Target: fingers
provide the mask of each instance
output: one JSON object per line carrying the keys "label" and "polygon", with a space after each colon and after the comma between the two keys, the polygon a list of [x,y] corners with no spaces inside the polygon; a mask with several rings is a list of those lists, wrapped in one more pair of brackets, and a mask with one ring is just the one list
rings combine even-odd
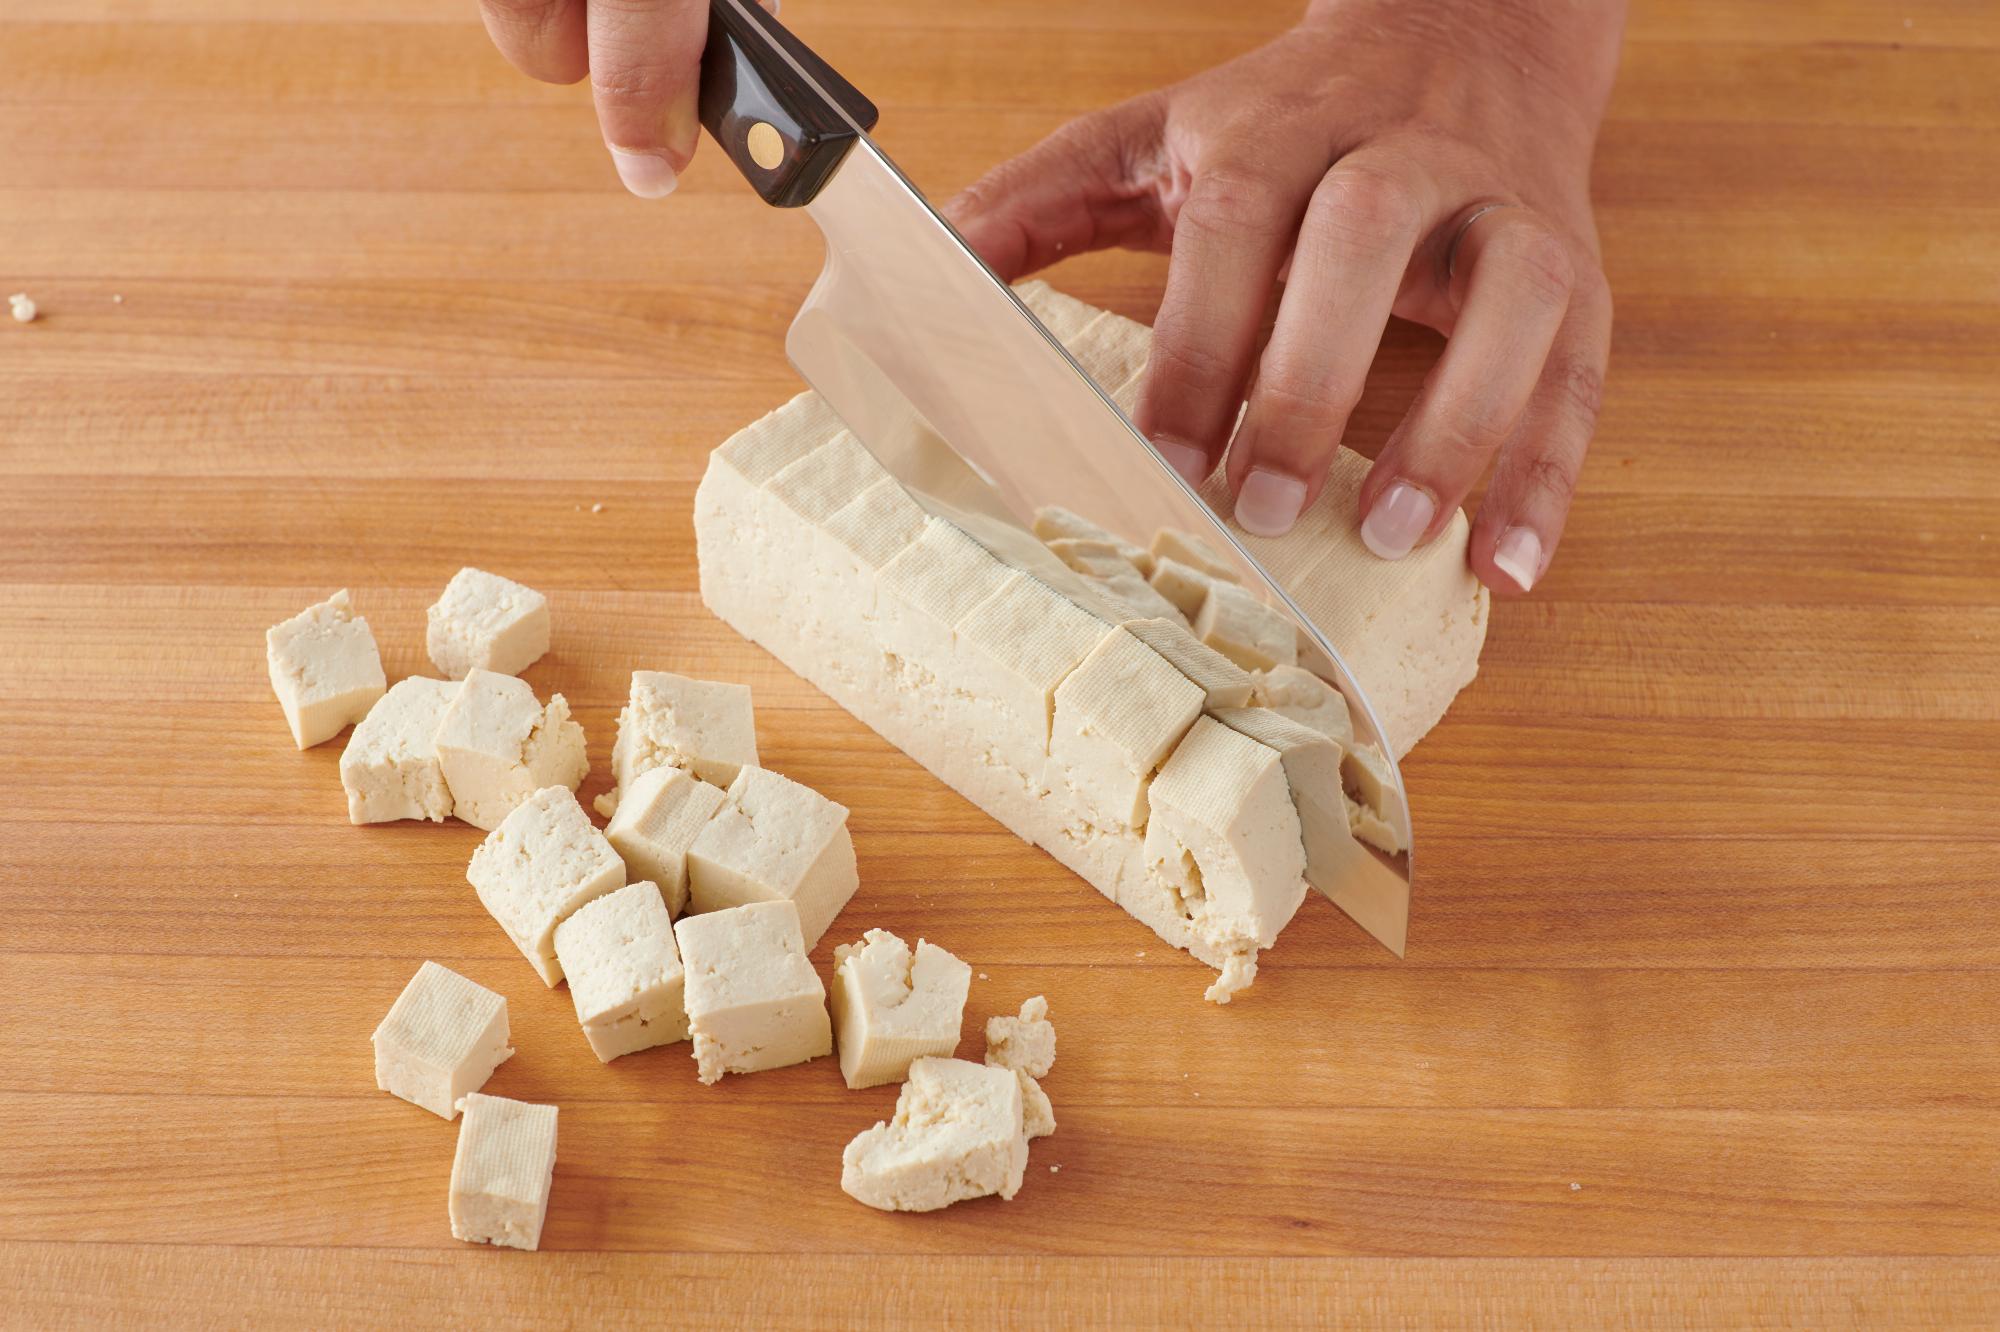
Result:
{"label": "fingers", "polygon": [[1282,536],[1317,497],[1350,415],[1359,398],[1403,279],[1435,209],[1435,191],[1428,179],[1406,171],[1393,172],[1358,153],[1343,160],[1327,173],[1307,206],[1274,330],[1259,362],[1247,410],[1227,459],[1237,522],[1257,536]]}
{"label": "fingers", "polygon": [[700,127],[698,117],[699,61],[706,37],[708,6],[700,0],[588,0],[586,24],[591,81],[601,131],[621,179],[634,196],[660,198],[672,192],[695,150]]}
{"label": "fingers", "polygon": [[942,207],[945,214],[1002,279],[1010,282],[1066,256],[1110,246],[1157,247],[1164,244],[1165,224],[1152,184],[1160,158],[1163,99],[1151,94],[1072,121],[1027,152],[997,166]]}
{"label": "fingers", "polygon": [[1480,213],[1459,238],[1449,281],[1451,303],[1459,310],[1446,349],[1404,421],[1392,435],[1361,488],[1361,538],[1382,559],[1397,560],[1441,531],[1505,440],[1512,436],[1539,382],[1567,308],[1575,279],[1567,248],[1558,235],[1525,207],[1504,207]]}
{"label": "fingers", "polygon": [[492,40],[507,60],[523,73],[544,82],[571,84],[584,77],[589,68],[586,41],[584,0],[480,0],[481,18]]}
{"label": "fingers", "polygon": [[1199,167],[1175,221],[1168,280],[1155,325],[1153,344],[1134,419],[1161,455],[1196,485],[1206,478],[1227,446],[1253,365],[1271,290],[1291,248],[1304,208],[1319,178],[1318,166],[1301,179],[1298,162],[1273,161],[1242,145],[1219,147],[1212,166]]}
{"label": "fingers", "polygon": [[1555,551],[1595,425],[1610,345],[1612,304],[1602,277],[1592,273],[1580,280],[1520,426],[1504,448],[1469,539],[1471,564],[1482,582],[1497,592],[1527,592],[1539,581]]}

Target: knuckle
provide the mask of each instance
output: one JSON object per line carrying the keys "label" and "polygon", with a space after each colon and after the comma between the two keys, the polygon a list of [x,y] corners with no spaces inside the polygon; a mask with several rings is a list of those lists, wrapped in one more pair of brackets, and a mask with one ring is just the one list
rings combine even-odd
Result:
{"label": "knuckle", "polygon": [[1483,460],[1494,452],[1507,434],[1512,423],[1493,401],[1480,400],[1441,403],[1428,435],[1439,448],[1461,460]]}
{"label": "knuckle", "polygon": [[620,109],[649,108],[664,103],[678,90],[680,82],[679,71],[659,63],[635,60],[614,62],[592,62],[591,85],[594,97],[601,104]]}
{"label": "knuckle", "polygon": [[1327,418],[1344,419],[1359,401],[1363,386],[1360,378],[1335,371],[1316,374],[1292,359],[1267,357],[1259,370],[1256,393],[1270,407],[1286,417],[1319,420]]}
{"label": "knuckle", "polygon": [[1523,482],[1526,488],[1540,493],[1562,510],[1566,510],[1573,500],[1576,487],[1576,470],[1565,459],[1546,453],[1538,453],[1527,460],[1522,468]]}
{"label": "knuckle", "polygon": [[1181,214],[1183,221],[1218,234],[1267,238],[1288,230],[1279,183],[1268,173],[1253,166],[1235,165],[1211,170],[1199,180]]}
{"label": "knuckle", "polygon": [[1415,189],[1405,180],[1372,167],[1337,166],[1324,178],[1312,201],[1313,222],[1335,231],[1360,238],[1378,238],[1388,236],[1414,236],[1422,222],[1422,204]]}
{"label": "knuckle", "polygon": [[1226,358],[1197,339],[1163,334],[1155,338],[1147,371],[1148,379],[1159,378],[1166,382],[1209,384],[1233,378],[1234,368]]}
{"label": "knuckle", "polygon": [[1603,390],[1603,372],[1591,361],[1569,356],[1553,367],[1552,383],[1562,409],[1580,419],[1587,428],[1595,422],[1601,410]]}

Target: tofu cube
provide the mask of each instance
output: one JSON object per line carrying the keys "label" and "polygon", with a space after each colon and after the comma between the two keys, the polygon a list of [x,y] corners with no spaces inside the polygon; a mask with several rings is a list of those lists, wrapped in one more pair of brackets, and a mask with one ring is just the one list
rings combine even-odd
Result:
{"label": "tofu cube", "polygon": [[914,665],[926,676],[942,677],[952,656],[952,630],[972,609],[1004,585],[1016,571],[993,556],[978,540],[947,520],[929,518],[917,540],[882,567],[878,581],[879,638],[882,649]]}
{"label": "tofu cube", "polygon": [[768,901],[683,918],[673,926],[685,970],[685,1003],[700,1082],[711,1085],[726,1073],[749,1073],[787,1066],[831,1053],[832,1038],[824,987],[809,962],[796,908],[788,901]]}
{"label": "tofu cube", "polygon": [[1409,847],[1410,830],[1398,811],[1391,811],[1389,796],[1393,783],[1388,761],[1373,745],[1351,745],[1343,755],[1342,770],[1345,787],[1351,798],[1349,808],[1351,827],[1356,836],[1387,853],[1395,854]]}
{"label": "tofu cube", "polygon": [[1044,506],[1036,511],[1032,527],[1035,536],[1053,548],[1056,542],[1066,540],[1102,542],[1144,574],[1153,572],[1153,556],[1143,547],[1131,542],[1061,506]]}
{"label": "tofu cube", "polygon": [[686,855],[698,834],[725,800],[724,791],[675,767],[659,767],[640,774],[618,803],[604,835],[624,862],[629,881],[650,881],[657,885],[671,916],[679,916],[688,902]]}
{"label": "tofu cube", "polygon": [[545,707],[537,702],[532,688],[516,677],[476,669],[468,674],[441,720],[434,743],[456,817],[483,830],[494,830],[519,804],[535,792],[556,785],[574,791],[588,771],[583,728],[572,720],[563,695],[553,694]]}
{"label": "tofu cube", "polygon": [[827,517],[819,529],[827,543],[861,568],[872,571],[880,569],[920,537],[928,518],[925,512],[892,477],[882,478]]}
{"label": "tofu cube", "polygon": [[1156,532],[1151,545],[1151,552],[1156,560],[1169,559],[1198,570],[1211,578],[1234,583],[1240,581],[1240,575],[1233,561],[1219,551],[1205,539],[1179,529],[1163,528]]}
{"label": "tofu cube", "polygon": [[1339,884],[1359,853],[1352,830],[1351,801],[1343,788],[1342,748],[1328,736],[1267,708],[1220,708],[1211,714],[1217,721],[1273,749],[1279,755],[1299,820],[1306,861],[1306,878],[1324,891]]}
{"label": "tofu cube", "polygon": [[466,874],[479,899],[551,989],[565,977],[554,944],[555,928],[582,905],[624,885],[624,864],[566,787],[556,786],[537,791],[510,813],[474,852]]}
{"label": "tofu cube", "polygon": [[1306,861],[1301,827],[1278,751],[1205,716],[1197,721],[1163,766],[1151,787],[1152,816],[1146,831],[1145,854],[1149,867],[1178,893],[1181,912],[1214,944],[1270,947],[1303,900]]}
{"label": "tofu cube", "polygon": [[1180,613],[1191,621],[1198,615],[1200,608],[1215,580],[1203,571],[1172,558],[1157,558],[1148,579],[1153,589],[1175,606]]}
{"label": "tofu cube", "polygon": [[848,1088],[859,1089],[904,1079],[912,1060],[923,1056],[952,1054],[958,1043],[971,977],[971,967],[945,950],[920,938],[914,952],[902,939],[884,930],[869,930],[860,942],[837,946],[831,1002],[840,1067]]}
{"label": "tofu cube", "polygon": [[726,787],[742,767],[758,763],[753,709],[749,687],[740,684],[702,681],[662,671],[635,671],[627,703],[620,713],[612,763],[617,789],[598,802],[599,812],[608,816],[622,798],[624,790],[642,773],[663,766],[680,768],[705,781]]}
{"label": "tofu cube", "polygon": [[546,596],[519,583],[469,566],[455,574],[427,613],[427,652],[444,677],[460,681],[474,668],[509,675],[519,674],[548,651],[551,637],[550,618]]}
{"label": "tofu cube", "polygon": [[1267,670],[1278,665],[1296,665],[1297,631],[1291,619],[1255,598],[1250,592],[1234,584],[1218,582],[1212,586],[1194,623],[1196,637],[1247,670]]}
{"label": "tofu cube", "polygon": [[1056,1033],[1048,1017],[1048,1007],[1045,997],[1037,995],[1023,1002],[1017,1017],[997,1016],[986,1021],[985,1033],[987,1046],[985,1061],[989,1065],[1017,1070],[1035,1078],[1047,1076],[1056,1058]]}
{"label": "tofu cube", "polygon": [[351,724],[361,721],[386,691],[386,679],[368,621],[353,614],[346,589],[267,630],[267,663],[270,679],[298,749],[323,743]]}
{"label": "tofu cube", "polygon": [[973,729],[966,731],[992,744],[1002,760],[1023,774],[1038,777],[1046,763],[1056,688],[1109,632],[1107,623],[1032,576],[1016,573],[963,617],[954,629],[955,685],[965,698]]}
{"label": "tofu cube", "polygon": [[891,1121],[874,1125],[851,1140],[843,1152],[842,1190],[862,1203],[885,1211],[934,1211],[961,1200],[997,1194],[1009,1200],[1019,1191],[1028,1158],[1020,1080],[1012,1070],[947,1058],[925,1057],[912,1062]]}
{"label": "tofu cube", "polygon": [[452,1167],[449,1202],[451,1233],[455,1239],[527,1250],[538,1248],[550,1194],[555,1161],[558,1107],[472,1093],[462,1099],[463,1117]]}
{"label": "tofu cube", "polygon": [[1051,776],[1066,782],[1088,814],[1115,828],[1143,828],[1148,817],[1147,789],[1152,773],[1201,714],[1204,690],[1125,629],[1113,629],[1056,690],[1051,739]]}
{"label": "tofu cube", "polygon": [[351,822],[356,825],[405,819],[426,819],[439,823],[453,813],[453,803],[436,747],[436,737],[444,716],[460,687],[457,683],[412,676],[391,687],[353,730],[339,764]]}
{"label": "tofu cube", "polygon": [[690,901],[695,912],[711,912],[756,902],[785,901],[794,904],[808,948],[817,942],[859,886],[856,859],[847,823],[848,809],[799,783],[763,768],[743,767],[731,783],[724,802],[697,834],[687,854]]}
{"label": "tofu cube", "polygon": [[555,928],[554,944],[579,1021],[594,1052],[603,1063],[640,1050],[688,1039],[688,1021],[684,1005],[684,972],[674,937],[672,919],[658,887],[650,882],[634,882],[584,904]]}
{"label": "tofu cube", "polygon": [[372,1036],[378,1087],[450,1121],[457,1116],[459,1099],[483,1086],[496,1067],[512,1055],[505,998],[434,962],[426,960],[404,988]]}
{"label": "tofu cube", "polygon": [[1344,749],[1353,746],[1354,735],[1350,713],[1345,699],[1334,687],[1303,667],[1292,665],[1278,665],[1253,674],[1252,705],[1268,709],[1325,735]]}
{"label": "tofu cube", "polygon": [[888,473],[861,441],[849,431],[841,430],[820,446],[785,467],[764,483],[764,489],[801,520],[800,526],[809,530],[823,524],[831,515],[888,477]]}
{"label": "tofu cube", "polygon": [[1204,708],[1243,707],[1249,700],[1254,685],[1251,676],[1224,656],[1196,639],[1190,631],[1177,621],[1156,618],[1128,621],[1122,627],[1164,658],[1190,680],[1204,690]]}

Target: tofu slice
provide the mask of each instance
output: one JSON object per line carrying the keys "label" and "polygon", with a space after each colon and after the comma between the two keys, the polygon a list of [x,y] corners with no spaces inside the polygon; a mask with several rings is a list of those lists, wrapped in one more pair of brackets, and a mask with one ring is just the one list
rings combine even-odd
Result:
{"label": "tofu slice", "polygon": [[1328,736],[1344,750],[1354,745],[1354,733],[1349,709],[1344,697],[1334,687],[1303,667],[1288,665],[1278,665],[1253,674],[1252,705],[1268,709]]}
{"label": "tofu slice", "polygon": [[891,1121],[879,1122],[850,1141],[843,1154],[842,1189],[865,1205],[889,1211],[933,1211],[965,1199],[994,1195],[1010,1200],[1020,1189],[1028,1158],[1020,1083],[1012,1070],[945,1058],[919,1058],[912,1063]]}
{"label": "tofu slice", "polygon": [[1105,543],[1072,539],[1059,539],[1049,545],[1051,550],[1099,595],[1107,600],[1117,619],[1148,618],[1182,619],[1180,612],[1148,583],[1140,571]]}
{"label": "tofu slice", "polygon": [[1142,828],[1147,821],[1147,788],[1153,772],[1200,715],[1205,691],[1128,631],[1114,628],[1056,690],[1051,740],[1051,786],[1059,781],[1090,816],[1114,828]]}
{"label": "tofu slice", "polygon": [[1233,562],[1205,540],[1191,533],[1171,528],[1163,528],[1155,533],[1150,548],[1156,560],[1172,560],[1202,573],[1212,580],[1240,583],[1240,576]]}
{"label": "tofu slice", "polygon": [[1175,621],[1154,618],[1126,621],[1122,627],[1164,658],[1184,675],[1204,690],[1204,708],[1241,707],[1248,702],[1253,687],[1251,677],[1226,657],[1196,639],[1185,626]]}
{"label": "tofu slice", "polygon": [[450,1121],[457,1117],[459,1099],[483,1086],[495,1069],[515,1052],[509,1046],[509,1023],[505,998],[434,962],[425,961],[404,988],[372,1036],[378,1087]]}
{"label": "tofu slice", "polygon": [[344,588],[325,601],[312,606],[266,631],[268,674],[297,747],[302,750],[332,738],[348,725],[360,722],[383,695],[387,684],[375,641],[366,619],[353,614],[348,592]]}
{"label": "tofu slice", "polygon": [[1360,852],[1351,828],[1351,801],[1343,787],[1341,747],[1329,736],[1264,707],[1218,709],[1211,714],[1218,722],[1278,752],[1300,825],[1307,877],[1314,884],[1338,883]]}
{"label": "tofu slice", "polygon": [[697,680],[665,671],[634,671],[627,703],[620,712],[612,762],[616,788],[597,801],[599,813],[608,816],[616,809],[626,787],[642,773],[661,766],[679,767],[710,783],[725,787],[741,768],[758,764],[753,705],[747,685]]}
{"label": "tofu slice", "polygon": [[837,946],[831,1004],[840,1067],[847,1086],[854,1090],[905,1079],[911,1061],[922,1056],[949,1056],[957,1047],[972,974],[970,966],[940,947],[920,939],[914,949],[888,930],[872,929],[859,942]]}
{"label": "tofu slice", "polygon": [[594,1053],[603,1062],[645,1049],[689,1039],[688,1020],[684,1004],[684,971],[673,933],[673,922],[659,888],[651,882],[634,882],[585,903],[555,928],[554,943],[580,1024]]}
{"label": "tofu slice", "polygon": [[624,885],[624,864],[566,787],[554,786],[536,792],[505,818],[473,853],[466,875],[483,904],[551,989],[565,978],[553,941],[556,927],[584,904]]}
{"label": "tofu slice", "polygon": [[1149,579],[1153,589],[1175,606],[1178,611],[1190,621],[1199,613],[1202,604],[1215,580],[1200,570],[1173,558],[1156,558]]}
{"label": "tofu slice", "polygon": [[461,680],[474,668],[503,674],[519,674],[548,651],[551,640],[551,622],[546,596],[515,581],[467,566],[452,577],[439,600],[427,610],[427,652],[441,674],[449,680]]}
{"label": "tofu slice", "polygon": [[954,630],[955,686],[964,696],[969,736],[988,740],[1003,761],[1020,773],[1038,777],[1046,764],[1056,688],[1109,632],[1106,622],[1028,574],[1015,573],[961,618]]}
{"label": "tofu slice", "polygon": [[449,1217],[453,1238],[527,1250],[537,1250],[546,1215],[556,1154],[558,1108],[472,1092],[462,1099],[463,1115],[450,1180]]}
{"label": "tofu slice", "polygon": [[823,985],[807,959],[796,908],[788,901],[766,901],[683,918],[674,927],[685,970],[685,1003],[700,1082],[711,1085],[727,1073],[751,1073],[785,1066],[832,1053],[832,1038]]}
{"label": "tofu slice", "polygon": [[645,771],[635,778],[605,829],[606,838],[624,863],[629,882],[650,881],[657,886],[671,916],[681,915],[688,898],[687,854],[698,834],[726,799],[723,789],[697,779],[681,769],[665,766]]}
{"label": "tofu slice", "polygon": [[859,886],[847,809],[805,786],[766,769],[745,766],[728,788],[726,799],[694,839],[687,854],[690,901],[696,912],[711,912],[756,902],[783,901],[793,904],[808,947],[815,945]]}
{"label": "tofu slice", "polygon": [[554,693],[546,706],[538,703],[531,687],[516,677],[473,669],[459,687],[440,721],[435,741],[440,766],[457,818],[482,829],[493,830],[522,802],[538,790],[556,785],[573,791],[588,773],[584,729],[571,719],[564,696]]}
{"label": "tofu slice", "polygon": [[454,682],[412,676],[391,687],[353,730],[340,761],[340,777],[346,794],[350,822],[357,825],[406,819],[424,819],[440,823],[454,812],[435,741],[443,719],[460,687]]}
{"label": "tofu slice", "polygon": [[929,517],[893,477],[885,477],[852,498],[826,518],[819,529],[833,550],[856,569],[873,574],[919,538]]}
{"label": "tofu slice", "polygon": [[1223,581],[1213,584],[1194,622],[1193,631],[1199,639],[1247,670],[1266,670],[1277,665],[1296,665],[1298,631],[1290,619],[1240,587]]}

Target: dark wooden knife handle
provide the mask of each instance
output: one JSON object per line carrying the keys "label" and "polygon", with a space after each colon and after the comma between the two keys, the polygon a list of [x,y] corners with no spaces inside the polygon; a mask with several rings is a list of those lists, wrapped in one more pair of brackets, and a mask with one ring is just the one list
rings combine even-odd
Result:
{"label": "dark wooden knife handle", "polygon": [[876,106],[752,0],[711,0],[708,34],[702,58],[699,97],[700,121],[766,203],[783,208],[808,204],[833,173],[860,132],[872,128],[878,116]]}

